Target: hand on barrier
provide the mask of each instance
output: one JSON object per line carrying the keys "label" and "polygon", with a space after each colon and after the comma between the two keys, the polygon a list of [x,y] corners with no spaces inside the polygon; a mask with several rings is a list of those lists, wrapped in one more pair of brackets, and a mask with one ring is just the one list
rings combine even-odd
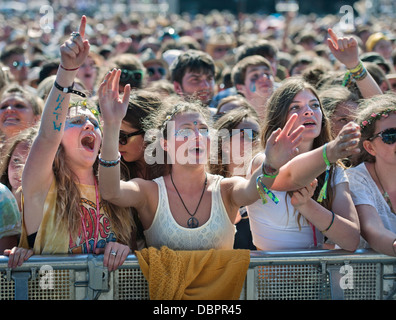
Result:
{"label": "hand on barrier", "polygon": [[8,267],[13,269],[17,267],[18,266],[20,266],[33,255],[33,250],[31,249],[27,249],[20,247],[15,247],[13,248],[4,250],[4,255],[9,257],[8,263]]}
{"label": "hand on barrier", "polygon": [[123,264],[127,257],[131,252],[131,250],[128,246],[115,242],[110,242],[104,247],[106,248],[97,248],[95,252],[97,254],[104,254],[104,256],[103,265],[108,268],[109,271],[113,271],[115,270]]}

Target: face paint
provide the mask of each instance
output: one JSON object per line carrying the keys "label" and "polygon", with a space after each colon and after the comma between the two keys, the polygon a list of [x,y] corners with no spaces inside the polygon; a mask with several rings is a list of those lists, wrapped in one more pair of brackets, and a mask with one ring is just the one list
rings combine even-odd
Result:
{"label": "face paint", "polygon": [[252,93],[256,92],[256,85],[255,81],[252,81],[250,84],[249,89]]}

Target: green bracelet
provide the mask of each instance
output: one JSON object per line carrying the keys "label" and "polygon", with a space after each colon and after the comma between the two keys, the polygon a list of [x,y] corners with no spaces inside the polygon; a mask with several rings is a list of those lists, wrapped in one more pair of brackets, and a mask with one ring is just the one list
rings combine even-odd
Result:
{"label": "green bracelet", "polygon": [[274,172],[276,173],[272,175],[267,174],[267,172],[265,170],[265,161],[263,161],[261,169],[262,170],[262,174],[264,177],[273,179],[277,177],[276,176],[279,174],[279,170],[275,170]]}
{"label": "green bracelet", "polygon": [[332,211],[331,210],[332,215],[332,219],[330,224],[325,230],[321,231],[322,233],[326,232],[330,229],[333,224],[335,216],[335,213]]}
{"label": "green bracelet", "polygon": [[322,203],[323,199],[326,199],[326,195],[327,187],[329,176],[331,165],[330,161],[328,160],[327,153],[327,143],[325,143],[324,146],[322,154],[324,161],[326,165],[326,171],[325,180],[322,188],[320,192],[317,201]]}

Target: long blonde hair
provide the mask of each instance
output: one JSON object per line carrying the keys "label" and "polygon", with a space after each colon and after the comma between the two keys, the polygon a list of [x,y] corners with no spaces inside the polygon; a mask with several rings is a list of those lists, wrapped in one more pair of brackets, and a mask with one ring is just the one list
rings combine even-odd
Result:
{"label": "long blonde hair", "polygon": [[[67,226],[72,238],[75,238],[80,230],[80,210],[81,194],[78,185],[78,177],[67,164],[65,160],[65,148],[60,144],[54,160],[52,169],[54,174],[57,186],[57,203],[56,205],[57,221]],[[130,208],[124,208],[116,206],[105,200],[102,200],[102,205],[106,208],[111,224],[113,230],[116,236],[118,241],[129,246],[131,239],[132,228],[136,228],[131,215]],[[93,173],[96,180],[98,177],[98,159],[93,165]],[[78,104],[79,109],[85,107]],[[91,110],[92,106],[87,107]]]}

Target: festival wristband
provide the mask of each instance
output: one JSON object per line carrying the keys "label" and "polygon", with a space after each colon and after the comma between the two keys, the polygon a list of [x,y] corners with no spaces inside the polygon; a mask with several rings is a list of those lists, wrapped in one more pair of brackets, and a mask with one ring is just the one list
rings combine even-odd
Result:
{"label": "festival wristband", "polygon": [[324,184],[320,192],[317,201],[322,203],[323,199],[326,199],[327,186],[328,182],[331,165],[330,161],[328,160],[327,153],[327,143],[325,143],[322,154],[324,162],[325,162],[326,166],[326,174]]}
{"label": "festival wristband", "polygon": [[267,204],[267,200],[264,194],[260,188],[259,184],[260,182],[261,186],[265,192],[275,204],[279,204],[279,200],[274,193],[267,188],[262,181],[263,175],[259,175],[256,180],[256,184],[257,190],[259,194],[263,204]]}
{"label": "festival wristband", "polygon": [[272,178],[272,179],[276,178],[276,177],[279,173],[279,171],[273,168],[272,167],[265,164],[265,162],[264,160],[261,167],[262,173],[262,175],[267,178]]}

